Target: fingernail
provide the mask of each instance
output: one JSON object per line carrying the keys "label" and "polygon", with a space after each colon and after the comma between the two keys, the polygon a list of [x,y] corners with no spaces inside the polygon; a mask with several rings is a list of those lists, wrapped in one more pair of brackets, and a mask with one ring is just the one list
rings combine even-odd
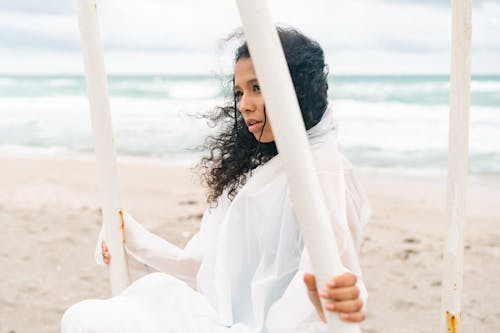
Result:
{"label": "fingernail", "polygon": [[328,297],[328,293],[325,291],[321,291],[320,293],[319,291],[319,296],[323,298],[327,298]]}
{"label": "fingernail", "polygon": [[329,304],[325,304],[327,305],[325,306],[327,310],[332,311],[336,308],[335,307],[334,303],[327,303]]}
{"label": "fingernail", "polygon": [[335,285],[335,281],[332,280],[327,283],[328,287],[333,288]]}
{"label": "fingernail", "polygon": [[344,319],[345,320],[349,318],[349,314],[345,313],[341,313],[340,315],[341,319]]}

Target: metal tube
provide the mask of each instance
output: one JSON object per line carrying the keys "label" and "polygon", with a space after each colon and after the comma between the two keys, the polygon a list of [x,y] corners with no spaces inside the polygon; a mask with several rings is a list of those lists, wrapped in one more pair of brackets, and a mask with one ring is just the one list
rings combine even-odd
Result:
{"label": "metal tube", "polygon": [[452,0],[452,23],[450,93],[449,143],[448,164],[447,197],[447,233],[444,251],[441,315],[441,322],[440,333],[454,333],[460,331],[461,317],[461,298],[463,283],[463,266],[466,201],[467,191],[469,116],[470,101],[471,41],[472,4],[470,0]]}
{"label": "metal tube", "polygon": [[[266,107],[272,126],[274,137],[284,166],[290,189],[291,199],[300,224],[302,235],[311,258],[313,268],[319,288],[326,286],[327,279],[344,271],[337,250],[336,243],[318,178],[316,174],[304,124],[295,92],[282,47],[268,8],[266,0],[237,0],[239,11],[252,59],[264,97]],[[348,333],[360,332],[359,325],[342,321],[336,313],[325,310],[330,331],[337,333]]]}
{"label": "metal tube", "polygon": [[122,235],[122,221],[119,214],[120,206],[116,166],[116,156],[112,129],[108,91],[99,28],[96,3],[90,0],[77,0],[77,9],[85,71],[87,92],[89,103],[97,162],[97,167],[100,183],[103,221],[105,238],[112,256],[112,260],[109,266],[109,272],[112,294],[117,295],[129,285],[129,279],[123,244],[125,240]]}

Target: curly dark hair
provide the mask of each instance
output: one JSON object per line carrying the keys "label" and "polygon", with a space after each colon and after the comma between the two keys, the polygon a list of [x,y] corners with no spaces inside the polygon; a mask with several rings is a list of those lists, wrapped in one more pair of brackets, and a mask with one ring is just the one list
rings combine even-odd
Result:
{"label": "curly dark hair", "polygon": [[[204,147],[208,152],[208,156],[203,157],[199,164],[203,183],[208,187],[207,203],[216,204],[216,200],[226,191],[230,201],[234,198],[239,188],[245,184],[249,175],[253,169],[265,163],[279,153],[274,142],[266,143],[260,143],[248,129],[238,109],[238,103],[234,91],[234,75],[231,90],[226,98],[227,102],[224,106],[218,107],[211,114],[206,116],[219,128],[217,134],[206,139]],[[328,101],[327,93],[328,87],[328,68],[325,64],[323,51],[319,44],[301,33],[295,29],[278,27],[277,31],[282,44],[306,129],[310,129],[320,121],[327,107]],[[243,58],[251,58],[247,44],[244,40],[235,53],[234,63]]]}

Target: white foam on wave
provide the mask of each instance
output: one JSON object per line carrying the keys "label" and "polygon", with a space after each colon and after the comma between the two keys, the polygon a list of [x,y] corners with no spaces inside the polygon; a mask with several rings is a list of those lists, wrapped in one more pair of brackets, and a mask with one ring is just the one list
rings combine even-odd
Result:
{"label": "white foam on wave", "polygon": [[389,123],[395,121],[424,121],[445,120],[448,116],[448,107],[443,105],[437,105],[431,106],[411,104],[396,102],[380,102],[374,103],[345,99],[341,100],[334,100],[332,104],[336,115],[340,118],[347,120],[357,120],[362,121],[371,120],[384,121]]}
{"label": "white foam on wave", "polygon": [[119,91],[126,94],[131,92],[129,91],[140,91],[145,94],[150,93],[165,93],[168,89],[169,83],[162,80],[154,79],[152,81],[142,80],[122,80],[112,79],[109,84],[111,90],[115,91]]}
{"label": "white foam on wave", "polygon": [[[111,109],[115,140],[118,150],[132,155],[149,156],[162,156],[170,154],[184,153],[191,149],[201,145],[205,137],[214,131],[206,125],[206,120],[194,117],[213,109],[214,100],[207,100],[183,102],[166,99],[141,99],[125,97],[111,98]],[[57,97],[27,98],[29,99],[16,98],[0,99],[0,109],[4,120],[0,124],[0,142],[15,146],[63,147],[70,151],[83,152],[92,150],[93,146],[90,119],[90,115],[86,98],[82,96],[61,96]]]}
{"label": "white foam on wave", "polygon": [[169,97],[176,99],[190,100],[193,99],[204,99],[217,97],[220,91],[220,87],[218,82],[212,81],[203,81],[195,83],[189,82],[177,82],[173,83],[168,87],[168,91]]}
{"label": "white foam on wave", "polygon": [[157,78],[137,79],[112,79],[110,82],[110,90],[122,96],[132,96],[138,93],[140,98],[149,98],[155,96],[160,96],[171,99],[196,100],[211,98],[218,96],[220,89],[220,85],[216,80],[210,79],[179,79],[156,77]]}
{"label": "white foam on wave", "polygon": [[500,82],[498,81],[476,81],[472,80],[471,83],[471,91],[474,92],[492,92],[496,93],[500,95]]}
{"label": "white foam on wave", "polygon": [[434,82],[402,82],[378,81],[370,82],[343,82],[337,83],[333,82],[333,86],[330,92],[331,96],[342,98],[348,97],[360,100],[381,101],[392,99],[404,99],[408,101],[412,101],[416,104],[419,104],[419,96],[425,95],[437,98],[441,94],[448,92],[449,83],[440,81]]}
{"label": "white foam on wave", "polygon": [[16,80],[12,78],[1,78],[0,76],[0,86],[7,86],[12,85],[17,83],[17,80]]}
{"label": "white foam on wave", "polygon": [[[340,125],[340,137],[343,144],[352,147],[370,147],[374,149],[400,152],[423,151],[431,151],[435,150],[446,151],[448,146],[448,131],[449,111],[447,106],[424,106],[395,103],[370,103],[344,100],[333,102],[335,116]],[[500,146],[496,143],[500,141],[500,108],[484,107],[477,106],[472,109],[470,117],[470,151],[475,153],[500,152]]]}
{"label": "white foam on wave", "polygon": [[447,81],[425,82],[409,82],[378,81],[358,82],[337,82],[333,81],[333,90],[337,91],[337,90],[354,93],[358,92],[359,93],[374,94],[381,93],[382,95],[398,93],[432,92],[439,90],[449,89],[449,84]]}
{"label": "white foam on wave", "polygon": [[[348,100],[336,100],[332,102],[336,119],[339,124],[339,140],[344,148],[365,165],[383,168],[403,167],[407,168],[420,163],[419,168],[442,166],[446,156],[448,141],[448,105],[425,106],[421,105],[385,102],[381,103],[363,102]],[[200,146],[208,135],[213,134],[213,129],[208,127],[206,120],[198,117],[223,102],[223,97],[199,99],[143,98],[125,97],[111,97],[111,109],[116,143],[119,153],[134,156],[150,156],[162,158],[186,158],[199,155],[193,148]],[[0,97],[0,111],[2,118],[0,125],[0,151],[34,153],[46,150],[48,154],[89,153],[93,151],[93,145],[87,97],[83,96],[47,96],[43,97]],[[500,164],[495,158],[500,155],[500,108],[476,106],[471,109],[470,150],[474,168],[489,170],[500,170]]]}
{"label": "white foam on wave", "polygon": [[65,78],[51,78],[44,84],[46,84],[51,87],[56,88],[62,88],[70,86],[70,87],[79,86],[80,84],[79,79],[77,78],[73,79]]}

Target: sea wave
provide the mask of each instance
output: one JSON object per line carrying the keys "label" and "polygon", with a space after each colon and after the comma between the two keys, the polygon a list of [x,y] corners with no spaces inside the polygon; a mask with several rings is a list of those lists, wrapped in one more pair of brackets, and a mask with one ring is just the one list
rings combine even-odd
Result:
{"label": "sea wave", "polygon": [[[332,84],[333,95],[331,102],[339,128],[339,139],[348,156],[359,166],[381,168],[398,168],[442,170],[446,168],[448,141],[449,106],[447,100],[447,77],[412,78],[342,77]],[[119,154],[174,159],[191,159],[201,153],[194,148],[201,146],[205,138],[214,131],[201,116],[224,102],[224,88],[219,81],[211,77],[117,76],[109,79],[111,111],[116,145]],[[92,133],[84,80],[82,76],[0,77],[0,113],[2,117],[0,124],[0,153],[8,152],[62,154],[91,154],[93,150]],[[484,102],[472,104],[470,112],[470,169],[474,172],[500,172],[500,97],[497,89],[500,84],[499,77],[473,80],[474,97]]]}

